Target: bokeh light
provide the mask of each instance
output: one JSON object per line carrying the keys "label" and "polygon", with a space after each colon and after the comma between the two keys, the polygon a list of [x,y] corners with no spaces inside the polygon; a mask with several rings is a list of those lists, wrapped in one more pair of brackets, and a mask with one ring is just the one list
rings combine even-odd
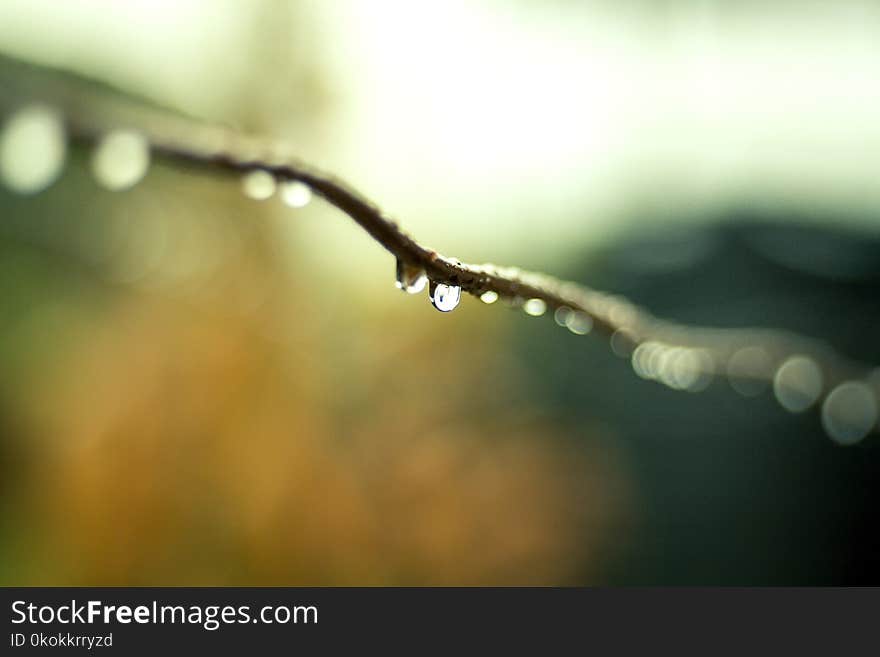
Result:
{"label": "bokeh light", "polygon": [[132,131],[114,131],[103,137],[96,147],[92,159],[92,169],[97,182],[109,190],[118,191],[130,188],[139,182],[145,175],[149,166],[149,145],[144,136]]}
{"label": "bokeh light", "polygon": [[831,439],[843,445],[854,444],[863,439],[878,423],[878,410],[877,401],[874,391],[864,383],[856,382],[846,382],[831,390],[822,407],[822,418],[823,424]]}
{"label": "bokeh light", "polygon": [[66,138],[60,116],[52,108],[44,106],[31,106],[22,109],[7,120],[0,131],[0,180],[9,188],[17,193],[30,194],[40,192],[51,184],[60,174],[64,164],[66,149]]}
{"label": "bokeh light", "polygon": [[272,197],[275,193],[277,186],[275,178],[266,171],[260,170],[257,170],[246,173],[242,179],[243,190],[246,196],[255,200],[266,200]]}
{"label": "bokeh light", "polygon": [[778,401],[785,409],[794,413],[801,412],[813,405],[818,399],[822,391],[822,373],[814,360],[806,356],[798,355],[787,359],[777,370],[773,380],[774,392]]}

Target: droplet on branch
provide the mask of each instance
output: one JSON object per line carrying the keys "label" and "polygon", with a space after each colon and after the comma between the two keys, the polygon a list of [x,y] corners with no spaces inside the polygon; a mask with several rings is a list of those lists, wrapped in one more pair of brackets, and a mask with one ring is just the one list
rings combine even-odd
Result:
{"label": "droplet on branch", "polygon": [[532,298],[523,303],[523,309],[525,313],[531,316],[541,316],[546,312],[547,306],[545,300],[538,298]]}
{"label": "droplet on branch", "polygon": [[0,180],[12,191],[23,194],[33,194],[41,192],[52,184],[61,172],[66,154],[66,136],[64,126],[58,113],[49,107],[41,105],[30,105],[16,112],[5,124],[0,135]]}
{"label": "droplet on branch", "polygon": [[242,180],[243,190],[246,196],[256,200],[265,200],[271,198],[274,194],[276,190],[276,180],[269,172],[259,169],[245,174]]}
{"label": "droplet on branch", "polygon": [[420,266],[407,264],[398,258],[396,268],[396,286],[400,289],[410,294],[418,294],[424,290],[428,281],[425,271]]}
{"label": "droplet on branch", "polygon": [[287,205],[294,208],[301,208],[306,206],[311,200],[312,196],[312,192],[308,185],[299,181],[294,180],[285,182],[280,185],[280,195],[283,202]]}
{"label": "droplet on branch", "polygon": [[144,177],[148,169],[150,160],[149,145],[146,139],[139,133],[126,130],[117,130],[109,133],[103,137],[94,149],[91,163],[93,175],[99,184],[111,191],[121,191],[132,187]]}
{"label": "droplet on branch", "polygon": [[459,304],[461,297],[461,288],[457,286],[431,282],[430,297],[431,302],[436,309],[442,312],[449,312],[455,309]]}
{"label": "droplet on branch", "polygon": [[774,391],[778,401],[786,410],[795,413],[804,411],[817,401],[822,391],[822,373],[815,361],[810,357],[802,355],[796,355],[786,360],[776,372],[773,383]]}
{"label": "droplet on branch", "polygon": [[832,390],[822,406],[822,423],[830,438],[839,444],[850,445],[859,442],[874,428],[878,420],[878,406],[873,392],[868,385],[855,381],[849,381],[841,384]]}

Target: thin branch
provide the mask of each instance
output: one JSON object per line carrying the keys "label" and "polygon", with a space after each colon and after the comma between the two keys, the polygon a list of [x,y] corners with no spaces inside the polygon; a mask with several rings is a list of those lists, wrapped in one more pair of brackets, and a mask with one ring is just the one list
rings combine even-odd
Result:
{"label": "thin branch", "polygon": [[[147,137],[153,156],[213,171],[240,175],[259,170],[266,171],[278,181],[299,181],[349,217],[408,269],[424,272],[432,283],[459,287],[463,291],[486,300],[499,298],[514,306],[522,305],[533,314],[554,313],[557,322],[577,333],[598,332],[610,338],[616,354],[631,358],[638,374],[683,389],[701,389],[713,376],[732,374],[746,381],[774,381],[781,364],[800,354],[819,367],[821,383],[814,400],[821,399],[843,381],[861,380],[872,392],[876,414],[878,391],[877,378],[869,379],[871,368],[840,355],[824,343],[786,331],[767,329],[728,329],[685,326],[658,318],[623,298],[542,274],[488,264],[466,264],[418,243],[376,205],[338,179],[281,154],[285,147],[275,142],[266,142],[187,118],[106,92],[83,94],[82,87],[65,76],[45,86],[37,97],[61,108],[70,138],[91,144],[112,129],[135,129]],[[27,93],[0,95],[0,103],[17,105]],[[797,390],[801,383],[795,375],[795,393],[810,395],[810,390]]]}

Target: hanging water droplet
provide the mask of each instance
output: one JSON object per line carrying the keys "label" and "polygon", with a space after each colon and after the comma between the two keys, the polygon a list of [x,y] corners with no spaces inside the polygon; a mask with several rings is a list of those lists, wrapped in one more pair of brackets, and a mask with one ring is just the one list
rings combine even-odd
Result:
{"label": "hanging water droplet", "polygon": [[457,286],[431,282],[430,297],[431,302],[436,309],[442,312],[447,312],[451,311],[457,307],[461,298],[461,288]]}
{"label": "hanging water droplet", "polygon": [[871,388],[866,384],[854,381],[849,381],[837,386],[827,397],[822,407],[822,423],[831,440],[843,445],[852,445],[863,439],[875,426],[878,420],[878,407],[876,398]]}
{"label": "hanging water droplet", "polygon": [[538,298],[532,298],[523,303],[523,309],[525,313],[531,316],[541,316],[546,312],[547,306],[545,300]]}
{"label": "hanging water droplet", "polygon": [[420,266],[407,264],[398,258],[396,268],[396,286],[400,289],[410,294],[417,294],[423,291],[428,281],[426,273]]}
{"label": "hanging water droplet", "polygon": [[120,130],[106,134],[95,148],[91,162],[93,174],[99,184],[112,191],[120,191],[131,187],[141,180],[147,172],[150,157],[148,141],[141,135],[132,131]]}
{"label": "hanging water droplet", "polygon": [[567,321],[572,312],[570,308],[564,306],[560,306],[555,310],[554,315],[554,320],[556,324],[562,327],[567,326]]}
{"label": "hanging water droplet", "polygon": [[580,311],[575,311],[568,313],[565,319],[565,326],[573,333],[577,335],[585,335],[592,329],[593,323],[592,318],[588,315]]}
{"label": "hanging water droplet", "polygon": [[634,350],[638,344],[638,340],[632,332],[626,329],[622,328],[615,331],[611,336],[610,343],[613,353],[622,358],[630,358]]}
{"label": "hanging water droplet", "polygon": [[773,383],[774,391],[778,401],[786,410],[795,413],[804,411],[817,401],[822,391],[822,373],[815,361],[811,358],[803,355],[798,355],[790,358],[783,363],[775,374]]}
{"label": "hanging water droplet", "polygon": [[492,290],[490,290],[485,292],[480,296],[480,300],[484,303],[488,304],[492,304],[496,302],[499,297],[498,293]]}
{"label": "hanging water droplet", "polygon": [[705,389],[709,384],[714,371],[714,364],[709,354],[704,350],[679,347],[672,349],[670,355],[660,372],[659,380],[666,385],[674,389],[695,392]]}
{"label": "hanging water droplet", "polygon": [[311,201],[312,195],[311,187],[299,181],[288,181],[280,184],[280,195],[283,202],[287,205],[294,208],[301,208],[306,206]]}
{"label": "hanging water droplet", "polygon": [[256,200],[265,200],[273,196],[276,190],[276,182],[274,177],[267,171],[258,169],[245,174],[242,180],[243,190],[246,196]]}
{"label": "hanging water droplet", "polygon": [[650,380],[655,379],[658,375],[657,367],[655,365],[654,357],[656,353],[661,352],[664,348],[664,344],[654,341],[647,341],[640,344],[634,351],[631,357],[632,366],[636,374],[641,378]]}
{"label": "hanging water droplet", "polygon": [[49,107],[38,105],[23,108],[16,113],[6,122],[0,135],[0,180],[13,191],[24,194],[38,193],[48,187],[59,175],[63,166],[66,152],[66,138],[63,124],[57,112]]}

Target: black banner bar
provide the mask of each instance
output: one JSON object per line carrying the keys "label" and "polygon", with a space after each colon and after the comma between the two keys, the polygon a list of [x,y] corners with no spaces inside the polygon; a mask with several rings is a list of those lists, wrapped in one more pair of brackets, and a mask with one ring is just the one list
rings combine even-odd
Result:
{"label": "black banner bar", "polygon": [[68,650],[121,654],[223,650],[339,650],[347,648],[399,648],[417,654],[428,648],[467,651],[475,639],[497,650],[506,647],[565,650],[641,651],[662,649],[712,651],[721,648],[748,650],[777,648],[788,654],[799,648],[826,649],[849,654],[876,650],[873,635],[880,598],[879,588],[829,589],[414,589],[367,588],[359,589],[303,588],[6,588],[2,590],[6,632],[3,653],[12,655],[40,650]]}

